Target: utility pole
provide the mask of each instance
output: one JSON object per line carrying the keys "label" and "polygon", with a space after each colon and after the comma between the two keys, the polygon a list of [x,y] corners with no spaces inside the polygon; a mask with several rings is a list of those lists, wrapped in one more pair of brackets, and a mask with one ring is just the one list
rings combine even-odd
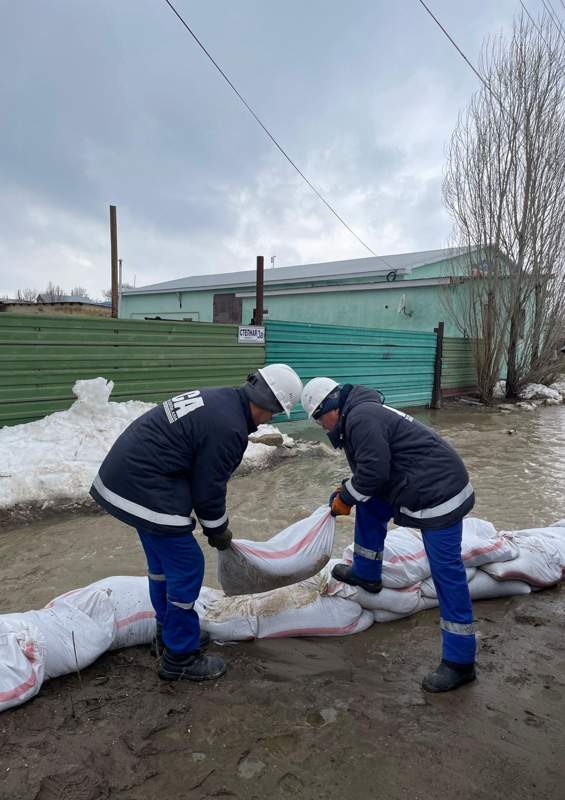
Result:
{"label": "utility pole", "polygon": [[112,310],[111,314],[112,318],[118,318],[118,255],[117,232],[117,225],[116,206],[110,204],[110,231],[111,253],[111,288]]}
{"label": "utility pole", "polygon": [[434,369],[434,377],[431,402],[430,403],[430,408],[435,409],[440,409],[442,404],[442,392],[441,388],[442,366],[443,349],[444,327],[444,322],[440,321],[434,331],[436,334],[436,349]]}
{"label": "utility pole", "polygon": [[257,256],[256,265],[256,306],[254,310],[254,325],[263,325],[264,301],[264,256]]}
{"label": "utility pole", "polygon": [[118,319],[121,313],[122,297],[122,282],[123,284],[122,275],[123,275],[122,268],[122,260],[120,257],[118,260],[119,267],[118,270]]}

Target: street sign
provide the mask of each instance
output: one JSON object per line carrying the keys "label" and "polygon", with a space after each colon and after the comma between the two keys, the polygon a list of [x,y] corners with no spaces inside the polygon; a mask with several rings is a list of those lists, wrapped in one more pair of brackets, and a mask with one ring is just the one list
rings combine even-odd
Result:
{"label": "street sign", "polygon": [[238,337],[238,343],[255,344],[259,344],[264,345],[265,341],[265,330],[264,326],[239,326]]}

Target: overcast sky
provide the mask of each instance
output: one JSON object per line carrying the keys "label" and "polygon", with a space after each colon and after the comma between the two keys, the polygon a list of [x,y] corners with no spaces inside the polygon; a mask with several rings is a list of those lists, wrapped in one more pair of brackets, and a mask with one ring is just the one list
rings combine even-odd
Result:
{"label": "overcast sky", "polygon": [[[96,298],[110,285],[109,204],[117,205],[119,246],[126,281],[142,285],[192,274],[253,268],[257,253],[281,266],[370,255],[321,203],[266,136],[163,0],[3,0],[0,44],[0,295],[13,296],[18,288],[44,289],[49,279],[67,289],[81,284]],[[172,2],[296,164],[377,255],[429,249],[448,245],[450,222],[442,208],[441,189],[444,150],[458,115],[478,88],[478,81],[417,0],[287,0],[283,3],[254,0]],[[430,7],[475,64],[485,35],[508,31],[520,0],[429,0]],[[540,9],[540,0],[526,0],[531,13]]]}

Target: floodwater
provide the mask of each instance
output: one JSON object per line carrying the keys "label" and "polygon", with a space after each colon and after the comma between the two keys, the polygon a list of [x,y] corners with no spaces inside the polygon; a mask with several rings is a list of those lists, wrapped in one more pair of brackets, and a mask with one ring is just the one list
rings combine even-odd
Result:
{"label": "floodwater", "polygon": [[[418,411],[415,416],[435,428],[455,446],[467,465],[478,501],[472,514],[489,520],[499,529],[509,530],[547,525],[565,516],[565,406],[541,408],[533,412],[517,411],[507,414],[494,410],[455,403],[440,411]],[[136,535],[131,529],[108,516],[82,513],[33,523],[0,531],[0,559],[3,566],[3,591],[0,598],[0,613],[41,606],[57,594],[110,575],[145,573],[145,563]],[[318,506],[326,503],[331,492],[349,472],[344,455],[327,447],[317,447],[310,452],[289,458],[273,469],[257,471],[233,478],[229,485],[228,504],[232,529],[236,537],[265,540],[292,522],[309,515]],[[353,537],[353,518],[340,517],[338,521],[334,555],[338,556]],[[285,428],[296,437],[324,440],[324,434],[316,425],[296,423]],[[206,562],[205,584],[216,587],[216,553],[204,543]]]}

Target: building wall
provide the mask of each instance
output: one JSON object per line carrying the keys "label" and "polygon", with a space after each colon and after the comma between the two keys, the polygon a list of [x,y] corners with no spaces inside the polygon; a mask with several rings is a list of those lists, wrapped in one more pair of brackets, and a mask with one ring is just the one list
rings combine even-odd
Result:
{"label": "building wall", "polygon": [[[440,320],[445,321],[445,336],[462,336],[450,318],[445,302],[446,292],[462,292],[461,286],[448,288],[444,285],[403,287],[404,280],[400,277],[392,284],[382,280],[375,284],[375,289],[280,295],[270,295],[267,286],[264,305],[269,310],[265,319],[387,329],[432,332]],[[194,321],[209,322],[213,320],[213,297],[215,293],[249,292],[249,288],[241,289],[235,287],[216,291],[176,292],[123,296],[120,317],[128,319],[142,319],[146,316],[160,316],[165,319],[184,319],[192,317]],[[452,274],[454,262],[447,260],[415,269],[407,279],[428,279]],[[243,297],[242,324],[249,324],[255,304],[255,297]],[[348,280],[342,286],[359,281]]]}
{"label": "building wall", "polygon": [[[445,286],[408,287],[403,289],[400,283],[393,289],[370,290],[350,292],[332,292],[317,294],[306,294],[265,296],[265,307],[269,310],[266,319],[274,320],[374,328],[393,330],[432,332],[440,320],[445,321],[445,331],[447,336],[460,336],[461,334],[449,318],[442,295],[448,290]],[[255,303],[254,298],[245,298],[243,305],[243,321],[248,323]],[[404,312],[399,310],[404,304]]]}
{"label": "building wall", "polygon": [[127,319],[143,319],[147,317],[160,316],[164,319],[181,320],[190,318],[194,321],[207,322],[212,322],[213,302],[214,291],[204,291],[202,292],[191,292],[157,293],[138,295],[123,295],[121,301],[120,318]]}

